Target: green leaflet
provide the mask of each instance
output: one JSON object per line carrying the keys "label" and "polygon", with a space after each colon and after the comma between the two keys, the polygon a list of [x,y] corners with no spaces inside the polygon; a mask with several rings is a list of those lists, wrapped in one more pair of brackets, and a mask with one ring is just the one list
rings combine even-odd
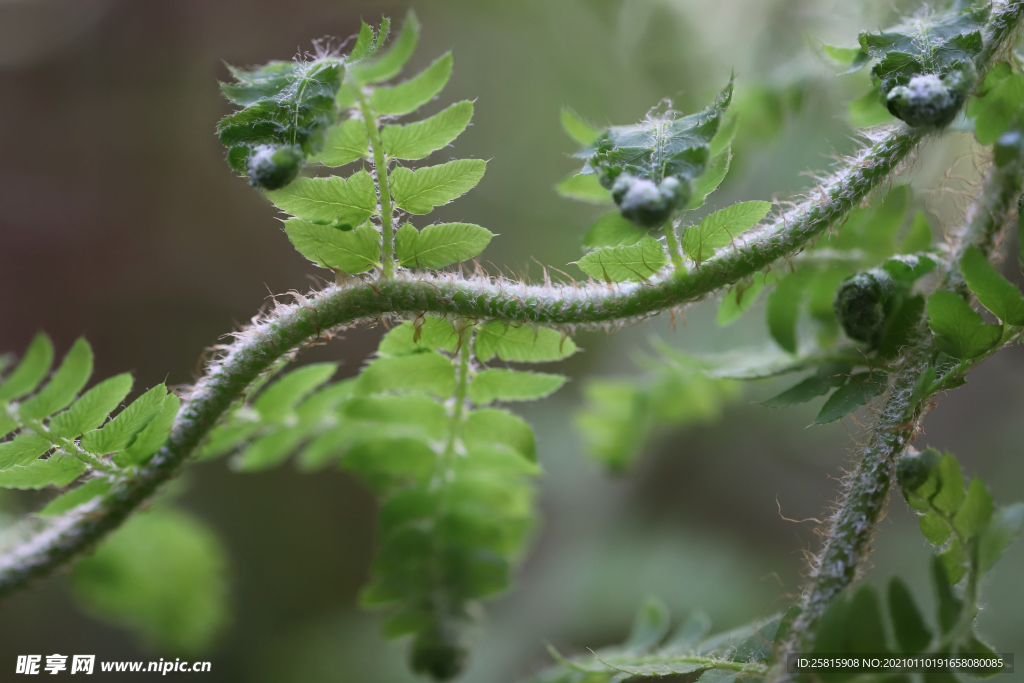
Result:
{"label": "green leaflet", "polygon": [[84,450],[100,455],[123,450],[133,443],[137,435],[161,412],[167,392],[165,385],[161,384],[152,388],[130,404],[102,428],[85,433],[79,442]]}
{"label": "green leaflet", "polygon": [[1010,63],[1002,62],[993,67],[989,72],[979,95],[970,101],[967,108],[967,116],[974,118],[974,133],[979,142],[986,145],[992,145],[1014,122],[1019,120],[1024,101],[1024,74],[1014,73]]}
{"label": "green leaflet", "polygon": [[124,451],[114,456],[114,463],[121,467],[142,464],[155,454],[166,442],[176,417],[180,409],[180,399],[171,392],[165,398],[159,413],[151,420]]}
{"label": "green leaflet", "polygon": [[72,456],[63,455],[58,453],[53,455],[47,459],[37,459],[23,465],[17,465],[4,471],[0,471],[0,488],[33,489],[40,489],[51,485],[60,487],[68,485],[84,471],[85,467],[82,461]]}
{"label": "green leaflet", "polygon": [[226,554],[215,535],[204,525],[189,515],[175,510],[160,508],[133,516],[98,547],[95,552],[75,565],[71,577],[72,592],[88,611],[108,621],[130,627],[155,646],[183,653],[195,653],[207,647],[226,622],[228,590]]}
{"label": "green leaflet", "polygon": [[798,349],[797,326],[800,307],[807,282],[796,272],[778,280],[775,290],[769,297],[766,312],[769,331],[774,341],[787,351],[791,353],[796,353]]}
{"label": "green leaflet", "polygon": [[993,347],[999,341],[1002,331],[1000,325],[984,324],[980,315],[956,294],[948,291],[938,291],[929,296],[927,307],[929,325],[935,336],[936,345],[951,356],[962,359],[970,359],[978,357]]}
{"label": "green leaflet", "polygon": [[833,389],[846,384],[849,379],[849,367],[823,366],[818,372],[779,394],[762,402],[765,407],[784,407],[803,403],[828,393]]}
{"label": "green leaflet", "polygon": [[[397,39],[384,54],[371,61],[363,61],[355,64],[349,69],[352,76],[359,84],[369,84],[389,80],[398,74],[411,56],[418,42],[420,28],[420,24],[414,12],[410,9],[406,15],[402,28]],[[378,38],[377,47],[383,42],[383,38]],[[386,31],[382,26],[381,33],[386,35]]]}
{"label": "green leaflet", "polygon": [[401,266],[413,268],[439,268],[476,257],[484,250],[494,236],[489,230],[477,225],[465,223],[452,223],[431,225],[418,232],[410,223],[406,223],[397,231],[395,243],[396,254]]}
{"label": "green leaflet", "polygon": [[32,392],[47,374],[52,364],[54,355],[52,343],[47,335],[39,333],[33,339],[25,353],[23,359],[0,385],[0,405],[23,396]]}
{"label": "green leaflet", "polygon": [[401,115],[411,113],[429,101],[443,89],[449,79],[453,65],[453,59],[451,51],[443,55],[417,76],[407,81],[391,87],[379,87],[374,90],[370,99],[371,108],[379,115]]}
{"label": "green leaflet", "polygon": [[478,328],[474,348],[477,359],[484,362],[491,360],[495,355],[502,361],[534,362],[532,363],[560,360],[574,354],[577,348],[570,337],[554,329],[528,326],[510,326],[498,321],[491,321]]}
{"label": "green leaflet", "polygon": [[815,424],[825,424],[836,420],[867,404],[875,397],[882,394],[887,388],[888,376],[886,372],[877,371],[861,373],[850,376],[848,381],[834,392],[826,401],[815,420]]}
{"label": "green leaflet", "polygon": [[613,201],[610,192],[601,185],[596,175],[586,175],[574,173],[568,176],[556,185],[556,190],[561,196],[593,204],[608,204]]}
{"label": "green leaflet", "polygon": [[968,486],[966,495],[959,509],[953,517],[952,521],[954,529],[962,536],[968,538],[976,536],[988,525],[993,513],[993,502],[983,482],[977,478],[973,478]]}
{"label": "green leaflet", "polygon": [[99,427],[110,413],[118,407],[131,390],[134,381],[130,374],[124,373],[103,381],[85,393],[66,410],[54,416],[49,422],[50,431],[57,437],[72,438]]}
{"label": "green leaflet", "polygon": [[668,261],[664,249],[658,241],[645,236],[638,243],[631,245],[601,248],[587,254],[577,262],[578,267],[589,275],[609,283],[631,280],[638,281],[646,280],[665,266]]}
{"label": "green leaflet", "polygon": [[293,218],[285,221],[285,232],[295,248],[306,258],[322,267],[331,268],[354,274],[364,272],[378,266],[380,261],[380,235],[373,227],[362,226],[354,230],[344,231],[328,226],[315,224]]}
{"label": "green leaflet", "polygon": [[448,145],[465,130],[473,116],[473,103],[469,101],[462,101],[448,107],[437,114],[421,121],[404,125],[389,125],[382,127],[381,136],[385,153],[392,158],[415,160],[423,158]]}
{"label": "green leaflet", "polygon": [[602,131],[585,120],[577,114],[571,108],[563,106],[560,113],[560,119],[563,130],[576,142],[581,145],[585,146],[593,144],[601,136]]}
{"label": "green leaflet", "polygon": [[51,449],[53,445],[44,437],[33,432],[23,432],[10,441],[0,443],[0,471],[9,470],[13,468],[29,464]]}
{"label": "green leaflet", "polygon": [[725,326],[734,322],[755,303],[766,283],[767,275],[759,273],[754,275],[750,280],[738,283],[725,294],[717,310],[717,323],[721,326]]}
{"label": "green leaflet", "polygon": [[330,127],[326,132],[324,146],[321,152],[311,160],[330,167],[338,167],[363,158],[369,155],[369,136],[365,122],[358,119],[351,118],[341,123]]}
{"label": "green leaflet", "polygon": [[712,256],[717,249],[729,245],[735,237],[755,225],[766,216],[771,207],[771,202],[757,201],[750,201],[736,204],[715,212],[704,218],[698,226],[688,227],[683,234],[682,245],[686,255],[698,265]]}
{"label": "green leaflet", "polygon": [[924,651],[931,641],[932,635],[919,611],[907,586],[899,578],[895,577],[889,582],[888,593],[888,606],[893,625],[893,632],[901,650],[908,653],[916,653]]}
{"label": "green leaflet", "polygon": [[466,417],[462,437],[467,447],[471,450],[493,446],[503,446],[511,449],[531,462],[535,462],[537,458],[536,446],[532,429],[524,420],[508,411],[495,408],[487,408],[471,411]]}
{"label": "green leaflet", "polygon": [[253,404],[253,408],[258,412],[262,420],[273,422],[281,422],[293,411],[296,404],[316,389],[328,381],[335,373],[338,367],[336,363],[313,363],[292,371],[279,379],[262,392]]}
{"label": "green leaflet", "polygon": [[93,362],[93,355],[91,347],[85,339],[80,338],[76,341],[51,379],[35,396],[21,403],[19,407],[19,415],[22,420],[36,420],[44,418],[68,406],[87,382],[92,372]]}
{"label": "green leaflet", "polygon": [[611,212],[604,215],[595,222],[588,231],[583,241],[583,246],[592,249],[607,247],[635,245],[646,237],[646,231],[636,227],[632,222],[625,218],[618,212]]}
{"label": "green leaflet", "polygon": [[543,398],[557,391],[567,381],[564,376],[544,373],[522,372],[503,369],[490,369],[481,371],[475,375],[468,387],[468,395],[474,403],[481,405],[496,401],[527,401]]}
{"label": "green leaflet", "polygon": [[78,506],[89,502],[98,496],[105,494],[113,485],[106,479],[92,479],[84,484],[54,499],[36,514],[40,516],[54,516],[62,514]]}
{"label": "green leaflet", "polygon": [[486,161],[473,159],[451,161],[444,164],[423,168],[413,171],[404,167],[395,168],[390,175],[391,193],[398,207],[413,214],[428,214],[436,207],[447,203],[459,197],[475,187],[483,176],[486,169]]}
{"label": "green leaflet", "polygon": [[248,472],[257,471],[282,464],[305,437],[303,430],[297,427],[291,427],[277,430],[255,439],[242,451],[237,459],[232,462],[232,468],[238,471]]}
{"label": "green leaflet", "polygon": [[[731,160],[731,150],[727,147],[723,151],[712,158],[705,173],[694,182],[694,191],[689,201],[684,210],[693,210],[703,206],[708,195],[715,191],[728,174]],[[715,153],[713,140],[711,154]],[[735,132],[735,124],[731,128]],[[731,120],[735,123],[735,118]]]}
{"label": "green leaflet", "polygon": [[451,362],[445,357],[433,352],[394,357],[378,358],[364,368],[356,385],[356,393],[362,395],[392,391],[416,391],[430,393],[442,398],[450,397],[455,389],[455,372]]}
{"label": "green leaflet", "polygon": [[407,321],[387,333],[380,343],[378,353],[382,356],[397,356],[440,349],[453,353],[460,344],[460,336],[455,330],[450,322],[442,318],[428,316],[414,321]]}
{"label": "green leaflet", "polygon": [[348,230],[361,224],[377,211],[377,197],[372,176],[362,169],[348,178],[333,176],[321,178],[299,178],[284,189],[268,192],[267,196],[279,209],[299,219],[312,223],[332,226]]}
{"label": "green leaflet", "polygon": [[960,262],[961,270],[969,288],[978,296],[978,300],[1004,323],[1012,325],[1024,325],[1024,298],[1018,288],[1002,277],[994,267],[974,245],[966,250]]}

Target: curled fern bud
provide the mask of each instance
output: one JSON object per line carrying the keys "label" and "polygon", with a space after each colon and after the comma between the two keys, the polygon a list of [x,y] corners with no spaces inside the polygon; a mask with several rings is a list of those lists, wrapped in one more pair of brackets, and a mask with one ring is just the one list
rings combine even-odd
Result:
{"label": "curled fern bud", "polygon": [[887,107],[892,114],[912,126],[919,127],[936,128],[948,125],[955,117],[963,104],[968,88],[968,80],[960,70],[940,76],[933,74],[923,74],[912,77],[906,85],[898,85],[889,90],[886,101]]}
{"label": "curled fern bud", "polygon": [[251,185],[268,190],[276,190],[288,185],[297,175],[303,164],[305,159],[300,146],[283,146],[261,145],[254,148],[247,162],[246,169],[249,176]]}
{"label": "curled fern bud", "polygon": [[891,311],[897,294],[897,285],[891,276],[884,270],[877,268],[856,274],[843,282],[836,295],[834,306],[838,318],[848,336],[853,339],[867,342],[876,347],[880,343],[887,317]]}
{"label": "curled fern bud", "polygon": [[686,204],[692,191],[692,184],[688,180],[681,182],[678,178],[670,176],[665,178],[658,184],[651,180],[639,178],[629,173],[620,173],[611,186],[610,191],[623,216],[638,225],[649,228],[660,226],[670,217],[673,212]]}
{"label": "curled fern bud", "polygon": [[449,680],[459,675],[463,670],[467,657],[467,651],[465,647],[453,642],[442,633],[434,629],[420,634],[414,641],[410,659],[410,666],[416,674],[427,675],[436,680]]}

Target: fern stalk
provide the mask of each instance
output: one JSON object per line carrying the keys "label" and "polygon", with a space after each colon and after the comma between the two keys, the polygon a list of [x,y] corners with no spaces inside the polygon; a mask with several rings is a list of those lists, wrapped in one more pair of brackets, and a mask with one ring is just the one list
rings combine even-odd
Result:
{"label": "fern stalk", "polygon": [[392,207],[388,173],[388,161],[384,153],[377,120],[361,88],[357,88],[357,97],[366,126],[373,152],[373,162],[381,209],[382,257],[383,278],[387,279],[392,278],[394,271],[394,229],[392,223]]}

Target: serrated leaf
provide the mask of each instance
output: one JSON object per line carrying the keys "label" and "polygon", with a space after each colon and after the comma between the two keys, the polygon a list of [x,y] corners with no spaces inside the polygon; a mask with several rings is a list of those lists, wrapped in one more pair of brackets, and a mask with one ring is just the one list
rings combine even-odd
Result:
{"label": "serrated leaf", "polygon": [[573,174],[568,176],[556,185],[555,189],[559,195],[580,201],[595,204],[609,204],[613,203],[610,192],[601,185],[596,175]]}
{"label": "serrated leaf", "polygon": [[365,122],[358,119],[351,118],[326,130],[324,145],[322,151],[310,160],[331,167],[339,167],[368,156],[369,152],[369,136]]}
{"label": "serrated leaf", "polygon": [[704,218],[698,226],[689,226],[683,234],[682,245],[686,255],[698,265],[712,256],[717,249],[729,245],[735,237],[755,225],[766,216],[771,207],[771,202],[759,201],[750,201],[736,204],[713,213]]}
{"label": "serrated leaf", "polygon": [[600,136],[602,131],[598,128],[585,120],[569,107],[563,106],[560,113],[560,118],[563,130],[576,142],[583,146],[588,146],[595,142]]}
{"label": "serrated leaf", "polygon": [[281,422],[290,414],[298,402],[329,380],[337,372],[338,363],[324,362],[310,364],[299,368],[283,376],[263,391],[253,404],[253,408],[259,413],[262,420],[269,422]]}
{"label": "serrated leaf", "polygon": [[931,227],[926,214],[922,211],[915,212],[915,214],[910,228],[900,244],[900,253],[907,254],[926,250],[931,247],[933,237]]}
{"label": "serrated leaf", "polygon": [[23,396],[33,391],[49,371],[53,361],[53,345],[48,336],[43,333],[39,333],[32,340],[21,361],[5,380],[0,385],[0,405]]}
{"label": "serrated leaf", "polygon": [[364,57],[374,45],[376,37],[374,29],[364,21],[362,21],[356,40],[349,54],[348,58],[353,61],[358,60]]}
{"label": "serrated leaf", "polygon": [[61,365],[44,388],[34,396],[19,405],[19,415],[22,420],[35,420],[44,418],[68,406],[87,382],[92,372],[93,362],[93,352],[86,339],[80,338],[74,344],[63,360]]}
{"label": "serrated leaf", "polygon": [[978,545],[978,563],[980,572],[984,573],[991,569],[1004,552],[1020,533],[1024,525],[1024,503],[1019,503],[997,509],[981,536]]}
{"label": "serrated leaf", "polygon": [[922,533],[928,541],[940,547],[948,538],[952,530],[951,526],[946,521],[941,514],[934,510],[928,510],[924,515],[919,518],[919,525]]}
{"label": "serrated leaf", "polygon": [[412,79],[391,87],[379,87],[374,90],[370,98],[370,106],[379,115],[401,115],[411,113],[437,95],[447,83],[453,67],[453,58],[451,52],[447,52],[431,64],[428,68]]}
{"label": "serrated leaf", "polygon": [[959,537],[953,537],[945,550],[939,553],[938,557],[942,562],[950,584],[955,585],[967,574],[967,555]]}
{"label": "serrated leaf", "polygon": [[499,321],[491,321],[477,329],[474,351],[478,360],[486,362],[495,356],[504,361],[513,361],[534,363],[560,360],[572,355],[577,349],[576,345],[570,337],[550,328],[526,326],[511,326]]}
{"label": "serrated leaf", "polygon": [[982,481],[975,477],[968,486],[967,493],[962,505],[953,518],[953,526],[962,537],[970,539],[976,536],[985,528],[992,516],[993,510],[993,505],[991,497]]}
{"label": "serrated leaf", "polygon": [[796,272],[778,280],[775,289],[768,298],[766,315],[769,331],[774,341],[781,347],[791,353],[796,353],[798,349],[797,326],[801,304],[806,287],[807,281]]}
{"label": "serrated leaf", "polygon": [[[728,174],[731,161],[731,151],[727,146],[724,151],[712,157],[704,174],[694,181],[694,191],[684,210],[693,210],[703,206],[708,195],[715,191]],[[714,154],[714,148],[711,153]]]}
{"label": "serrated leaf", "polygon": [[298,427],[286,427],[257,438],[246,447],[232,463],[232,468],[237,471],[248,472],[260,471],[281,464],[295,449],[305,436],[304,430]]}
{"label": "serrated leaf", "polygon": [[378,358],[364,368],[356,384],[356,395],[362,395],[395,391],[413,391],[430,393],[442,398],[447,398],[455,392],[455,371],[450,359],[433,352],[403,356]]}
{"label": "serrated leaf", "polygon": [[219,541],[207,527],[189,515],[164,508],[135,515],[100,544],[93,553],[77,562],[72,572],[71,585],[75,596],[89,611],[108,621],[130,627],[141,634],[144,640],[162,649],[184,653],[197,652],[208,646],[226,622],[229,587],[226,573],[227,559]]}
{"label": "serrated leaf", "polygon": [[285,231],[293,246],[306,258],[321,267],[333,268],[352,274],[364,272],[378,266],[380,261],[380,235],[373,227],[363,226],[350,231],[343,231],[333,227],[315,224],[293,218],[285,221]]}
{"label": "serrated leaf", "polygon": [[661,243],[646,235],[637,244],[597,249],[588,253],[577,262],[578,267],[589,275],[605,282],[644,281],[659,271],[669,262]]}
{"label": "serrated leaf", "polygon": [[725,293],[717,310],[716,321],[719,326],[728,326],[740,318],[755,302],[766,283],[767,275],[759,273],[753,276],[749,281],[739,283]]}
{"label": "serrated leaf", "polygon": [[935,336],[936,345],[951,356],[962,359],[970,359],[980,356],[993,347],[999,341],[1002,331],[1000,326],[983,323],[982,317],[954,292],[946,291],[938,291],[929,296],[927,306],[929,325]]}
{"label": "serrated leaf", "polygon": [[10,441],[0,443],[0,471],[28,464],[41,456],[53,447],[52,443],[44,437],[33,432],[23,432]]}
{"label": "serrated leaf", "polygon": [[80,443],[83,449],[91,453],[102,455],[123,450],[133,443],[138,435],[162,410],[167,391],[163,383],[152,388],[130,404],[102,428],[88,432],[82,436]]}
{"label": "serrated leaf", "polygon": [[53,500],[37,513],[40,516],[54,516],[59,515],[92,500],[96,497],[105,494],[112,486],[110,481],[103,479],[92,479],[81,486],[58,497]]}
{"label": "serrated leaf", "polygon": [[844,385],[849,379],[848,368],[838,368],[834,369],[824,369],[775,396],[761,402],[765,407],[782,407],[800,404],[826,394],[834,388]]}
{"label": "serrated leaf", "polygon": [[405,223],[397,232],[395,244],[397,257],[402,266],[412,268],[438,268],[470,259],[480,254],[493,238],[494,234],[481,226],[465,223],[451,223],[430,225],[419,231],[409,223]]}
{"label": "serrated leaf", "polygon": [[535,440],[532,428],[521,418],[503,409],[486,408],[471,411],[467,416],[464,424],[462,437],[467,448],[471,450],[495,444],[509,447],[531,462],[535,462],[537,457]]}
{"label": "serrated leaf", "polygon": [[528,401],[543,398],[557,391],[567,381],[564,376],[544,373],[524,372],[502,369],[488,369],[477,373],[468,387],[469,398],[479,406],[496,400],[503,401]]}
{"label": "serrated leaf", "polygon": [[923,652],[930,643],[932,635],[918,609],[909,590],[900,578],[893,577],[889,583],[888,592],[888,605],[896,639],[901,651],[909,653],[916,653]]}
{"label": "serrated leaf", "polygon": [[154,417],[138,435],[133,443],[122,452],[114,456],[114,463],[121,467],[141,464],[149,460],[164,444],[169,436],[180,407],[180,400],[174,393],[169,393],[165,398],[159,413]]}
{"label": "serrated leaf", "polygon": [[398,207],[412,214],[427,214],[437,206],[446,204],[463,195],[477,185],[483,176],[486,169],[486,160],[464,159],[419,169],[414,171],[404,167],[394,168],[389,177],[391,193]]}
{"label": "serrated leaf", "polygon": [[1024,325],[1024,297],[1019,289],[1004,278],[976,247],[972,245],[966,251],[960,262],[961,270],[969,288],[975,293],[982,304],[1006,324],[1015,325]]}
{"label": "serrated leaf", "polygon": [[974,131],[977,139],[981,144],[992,145],[1007,130],[1012,123],[1020,117],[1021,108],[1024,103],[1024,74],[1000,73],[998,69],[994,69],[986,79],[983,96],[974,98],[968,108],[968,115],[974,118]]}
{"label": "serrated leaf", "polygon": [[33,460],[27,464],[15,466],[0,473],[0,488],[31,489],[40,489],[50,485],[61,487],[68,485],[84,471],[85,465],[76,457],[58,453],[45,460],[39,459]]}
{"label": "serrated leaf", "polygon": [[385,125],[381,132],[382,143],[385,153],[392,158],[415,160],[424,158],[432,153],[445,147],[449,144],[465,130],[473,116],[474,109],[472,101],[461,101],[424,120],[405,125]]}
{"label": "serrated leaf", "polygon": [[588,231],[583,241],[583,246],[593,249],[597,248],[634,245],[641,241],[647,235],[647,231],[637,227],[630,221],[622,216],[618,211],[605,214],[594,223]]}
{"label": "serrated leaf", "polygon": [[64,438],[73,438],[98,427],[106,418],[121,403],[131,390],[134,378],[128,373],[124,373],[103,381],[88,391],[67,409],[53,417],[48,424],[50,431],[56,436]]}
{"label": "serrated leaf", "polygon": [[[420,28],[420,24],[414,11],[410,9],[407,13],[398,37],[386,52],[372,61],[366,61],[353,65],[350,69],[352,76],[361,84],[377,83],[391,79],[399,73],[414,51],[418,42]],[[377,46],[382,42],[383,38],[379,38]]]}
{"label": "serrated leaf", "polygon": [[346,178],[335,176],[316,178],[299,178],[283,189],[267,192],[267,197],[281,210],[301,220],[317,224],[351,228],[360,225],[377,211],[377,195],[372,177],[363,169]]}
{"label": "serrated leaf", "polygon": [[435,351],[439,349],[453,352],[459,347],[460,337],[449,320],[433,316],[426,316],[415,321],[407,321],[389,331],[380,342],[377,353],[382,356],[398,356],[427,351]]}
{"label": "serrated leaf", "polygon": [[883,393],[887,387],[888,375],[880,370],[868,373],[859,373],[851,376],[848,382],[833,393],[826,401],[815,420],[815,424],[824,424],[837,420],[869,402],[875,397]]}
{"label": "serrated leaf", "polygon": [[938,491],[932,498],[932,504],[939,510],[947,515],[955,515],[959,509],[965,498],[964,489],[964,480],[962,471],[954,456],[947,454],[940,459],[938,468],[940,485]]}

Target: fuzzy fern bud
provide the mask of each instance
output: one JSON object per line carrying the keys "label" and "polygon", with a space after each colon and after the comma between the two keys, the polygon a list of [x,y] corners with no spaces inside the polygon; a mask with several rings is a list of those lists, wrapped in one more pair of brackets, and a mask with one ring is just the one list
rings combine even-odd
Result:
{"label": "fuzzy fern bud", "polygon": [[410,655],[410,666],[415,673],[428,676],[435,680],[449,680],[459,675],[463,670],[467,659],[468,653],[465,647],[453,641],[450,635],[435,629],[420,634],[413,643]]}
{"label": "fuzzy fern bud", "polygon": [[659,185],[652,180],[639,178],[629,173],[621,173],[611,185],[610,191],[623,216],[638,225],[649,228],[661,226],[674,211],[684,206],[692,193],[692,184],[687,178],[683,181],[671,176],[664,178]]}
{"label": "fuzzy fern bud", "polygon": [[301,149],[297,146],[284,146],[260,145],[254,149],[247,162],[246,168],[250,184],[255,187],[270,190],[280,189],[290,183],[295,179],[304,163],[305,159]]}
{"label": "fuzzy fern bud", "polygon": [[962,71],[955,71],[941,76],[934,74],[924,74],[915,76],[905,85],[898,85],[889,90],[886,99],[887,108],[896,117],[915,127],[938,128],[948,125],[955,117],[962,106],[969,88],[970,79],[966,77]]}
{"label": "fuzzy fern bud", "polygon": [[889,274],[879,267],[871,270],[858,273],[843,282],[836,295],[834,306],[838,318],[848,336],[853,339],[870,343],[874,347],[880,343],[887,318],[892,309],[897,293],[897,284]]}

